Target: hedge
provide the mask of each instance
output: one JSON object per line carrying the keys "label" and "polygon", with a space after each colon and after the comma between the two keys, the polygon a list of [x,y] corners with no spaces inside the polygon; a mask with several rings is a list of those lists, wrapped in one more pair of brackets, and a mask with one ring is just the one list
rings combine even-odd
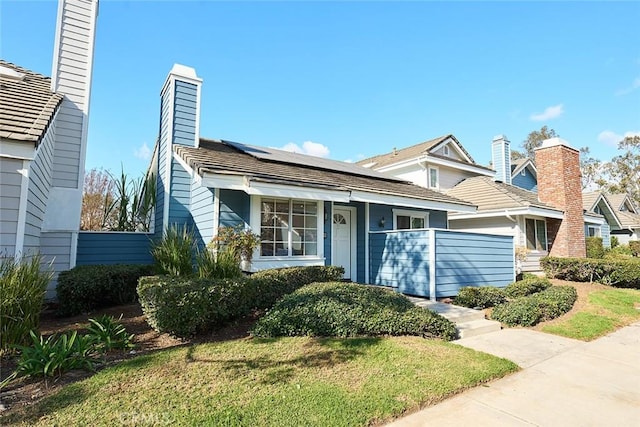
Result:
{"label": "hedge", "polygon": [[547,278],[531,277],[527,277],[520,281],[514,282],[508,285],[504,290],[504,294],[509,298],[516,298],[530,295],[544,290],[552,286],[551,282]]}
{"label": "hedge", "polygon": [[640,257],[640,241],[630,241],[628,244],[629,247],[631,252],[634,257]]}
{"label": "hedge", "polygon": [[604,257],[605,251],[603,245],[603,239],[600,237],[588,237],[585,239],[586,247],[586,256],[589,258],[593,258],[600,259]]}
{"label": "hedge", "polygon": [[284,297],[262,318],[253,326],[252,335],[260,337],[295,336],[322,336],[341,337],[395,335],[415,335],[427,337],[434,337],[450,340],[456,337],[456,328],[452,322],[433,312],[416,306],[404,296],[385,289],[356,284],[338,283],[318,283],[306,286]]}
{"label": "hedge", "polygon": [[166,276],[141,277],[137,289],[140,302],[149,324],[157,331],[184,338],[209,331],[215,327],[249,314],[253,309],[267,309],[285,295],[303,286],[314,282],[340,279],[345,271],[340,267],[339,266],[295,267],[269,270],[246,277],[231,279],[224,279]]}
{"label": "hedge", "polygon": [[509,302],[495,306],[491,314],[491,318],[511,326],[533,326],[542,321],[554,319],[567,312],[572,308],[577,298],[577,292],[575,288],[570,286],[555,286],[542,291],[528,296],[517,298]]}
{"label": "hedge", "polygon": [[57,285],[58,314],[62,316],[70,316],[100,308],[135,302],[137,298],[136,289],[139,277],[154,274],[154,267],[150,265],[115,264],[117,265],[91,265],[77,266],[70,270],[59,273]]}
{"label": "hedge", "polygon": [[571,281],[584,282],[591,282],[593,281],[616,287],[640,289],[640,260],[628,259],[630,260],[624,260],[573,258],[567,258],[545,257],[540,260],[540,264],[544,270],[547,277]]}
{"label": "hedge", "polygon": [[482,309],[494,306],[505,302],[506,298],[503,290],[499,288],[488,286],[484,287],[465,287],[461,288],[458,294],[455,298],[455,304],[458,305],[471,308],[478,308]]}

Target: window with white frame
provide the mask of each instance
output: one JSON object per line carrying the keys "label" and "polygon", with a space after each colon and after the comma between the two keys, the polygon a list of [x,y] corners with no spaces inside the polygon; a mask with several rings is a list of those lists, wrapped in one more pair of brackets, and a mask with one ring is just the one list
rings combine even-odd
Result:
{"label": "window with white frame", "polygon": [[588,226],[587,229],[587,237],[600,237],[600,228],[596,226]]}
{"label": "window with white frame", "polygon": [[436,189],[440,188],[439,187],[439,170],[437,167],[429,166],[428,170],[429,174],[428,178],[429,184],[429,188]]}
{"label": "window with white frame", "polygon": [[445,156],[450,156],[450,149],[448,145],[445,145],[443,148],[443,152]]}
{"label": "window with white frame", "polygon": [[261,228],[260,233],[261,237],[260,256],[264,257],[283,256],[301,256],[318,255],[318,203],[314,201],[295,200],[291,199],[263,198],[260,200],[261,212]]}
{"label": "window with white frame", "polygon": [[547,251],[547,244],[546,221],[544,220],[527,218],[525,222],[526,246],[528,250]]}
{"label": "window with white frame", "polygon": [[522,169],[520,173],[522,177],[523,176],[526,176],[526,168],[524,169]]}
{"label": "window with white frame", "polygon": [[429,227],[429,213],[425,212],[414,211],[408,210],[403,210],[393,209],[394,229],[398,230],[413,229],[421,229]]}

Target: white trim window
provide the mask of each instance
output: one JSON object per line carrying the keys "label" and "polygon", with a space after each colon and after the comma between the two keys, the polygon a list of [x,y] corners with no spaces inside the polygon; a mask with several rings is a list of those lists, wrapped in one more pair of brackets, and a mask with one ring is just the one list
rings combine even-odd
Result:
{"label": "white trim window", "polygon": [[439,190],[439,168],[434,166],[429,166],[428,169],[428,184],[429,188],[437,190],[438,188]]}
{"label": "white trim window", "polygon": [[429,228],[429,212],[424,212],[408,210],[393,209],[393,228],[396,230],[420,229]]}
{"label": "white trim window", "polygon": [[596,226],[589,226],[591,225],[587,226],[587,236],[585,237],[601,237],[600,232],[600,227]]}
{"label": "white trim window", "polygon": [[260,256],[266,257],[318,256],[318,202],[301,200],[272,198],[260,198],[260,233],[261,237]]}
{"label": "white trim window", "polygon": [[547,251],[547,240],[546,221],[542,219],[525,218],[525,227],[526,245],[527,249],[534,251]]}

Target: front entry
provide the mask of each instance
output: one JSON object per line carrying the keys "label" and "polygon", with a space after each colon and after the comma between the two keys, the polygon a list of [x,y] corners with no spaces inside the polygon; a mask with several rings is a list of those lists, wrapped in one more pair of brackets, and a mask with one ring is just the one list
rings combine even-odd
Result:
{"label": "front entry", "polygon": [[355,228],[356,222],[356,212],[355,208],[347,208],[342,207],[333,209],[333,216],[332,249],[333,247],[332,265],[341,266],[345,269],[344,278],[354,281],[356,280],[356,254],[355,250],[356,244],[355,240],[356,234]]}

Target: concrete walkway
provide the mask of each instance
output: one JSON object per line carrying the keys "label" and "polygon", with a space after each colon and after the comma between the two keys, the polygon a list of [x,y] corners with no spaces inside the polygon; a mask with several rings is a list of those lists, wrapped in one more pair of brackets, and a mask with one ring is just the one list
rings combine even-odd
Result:
{"label": "concrete walkway", "polygon": [[640,427],[640,321],[597,340],[587,343],[524,329],[510,329],[456,341],[458,344],[509,359],[519,364],[524,370],[500,380],[470,390],[436,405],[427,408],[390,424],[395,427],[424,426],[628,426]]}

